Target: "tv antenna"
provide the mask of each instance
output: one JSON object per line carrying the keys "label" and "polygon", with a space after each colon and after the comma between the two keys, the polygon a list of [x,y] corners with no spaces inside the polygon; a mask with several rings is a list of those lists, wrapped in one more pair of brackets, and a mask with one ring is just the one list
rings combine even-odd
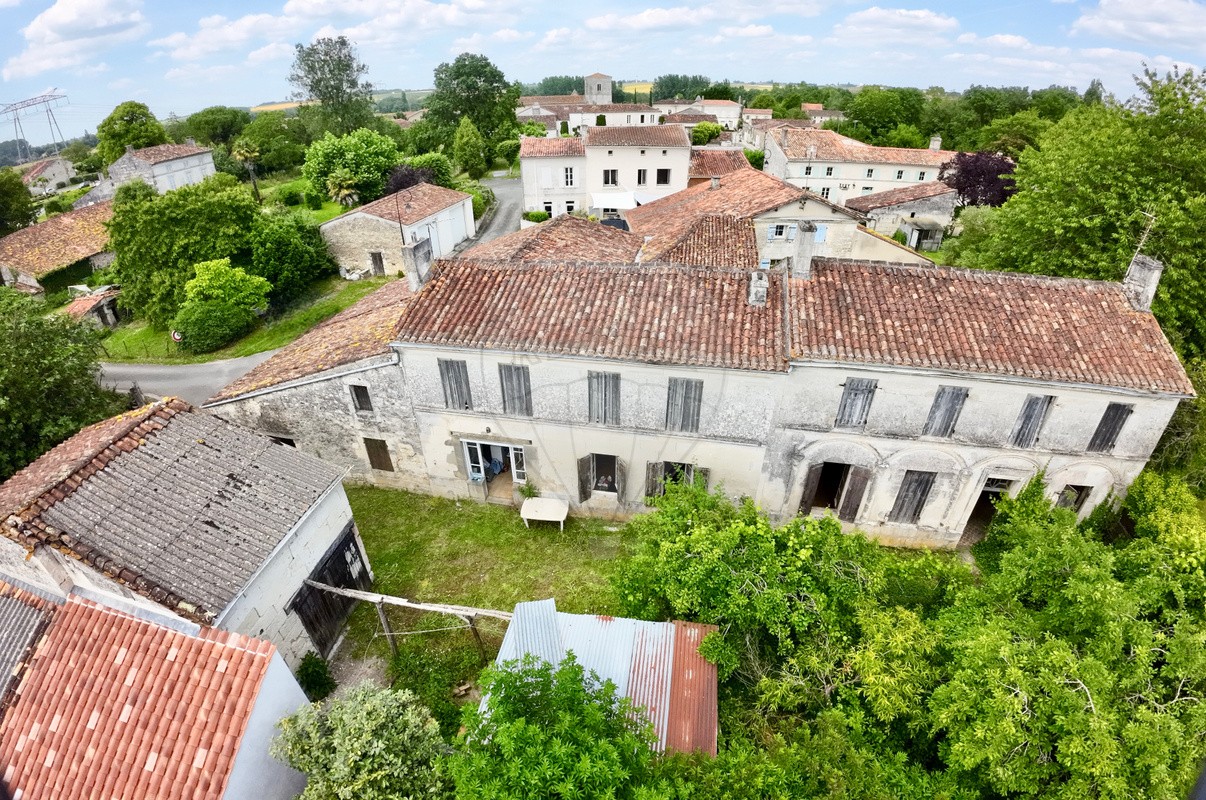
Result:
{"label": "tv antenna", "polygon": [[[53,148],[56,156],[65,140],[52,110],[66,100],[67,96],[58,92],[57,88],[53,88],[43,94],[0,107],[0,116],[10,119],[14,129],[18,150],[18,157],[26,161],[33,157],[21,123],[22,118],[36,115],[45,112],[49,126]],[[22,152],[22,142],[24,142],[24,152]]]}
{"label": "tv antenna", "polygon": [[1156,221],[1156,216],[1152,213],[1144,211],[1139,212],[1148,219],[1147,223],[1138,243],[1135,254],[1138,255],[1141,251]]}

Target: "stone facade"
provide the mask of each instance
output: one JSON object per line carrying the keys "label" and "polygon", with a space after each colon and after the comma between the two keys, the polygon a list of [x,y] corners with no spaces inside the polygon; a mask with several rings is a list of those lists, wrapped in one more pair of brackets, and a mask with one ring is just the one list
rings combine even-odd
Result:
{"label": "stone facade", "polygon": [[459,244],[475,234],[471,199],[467,197],[457,204],[411,224],[399,223],[356,211],[350,212],[320,225],[320,231],[343,276],[351,278],[378,274],[407,276],[416,287],[421,272],[425,272],[433,258],[449,256]]}

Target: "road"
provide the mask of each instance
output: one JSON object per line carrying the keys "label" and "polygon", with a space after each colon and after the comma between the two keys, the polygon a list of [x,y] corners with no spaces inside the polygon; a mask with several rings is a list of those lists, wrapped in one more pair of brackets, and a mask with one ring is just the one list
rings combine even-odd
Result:
{"label": "road", "polygon": [[180,397],[193,404],[199,404],[215,394],[224,386],[274,354],[274,350],[245,357],[199,364],[175,365],[116,363],[102,363],[101,384],[126,392],[135,381],[145,394],[158,397],[171,395]]}
{"label": "road", "polygon": [[490,178],[481,181],[494,191],[498,205],[498,209],[486,228],[480,232],[474,241],[478,244],[490,241],[508,233],[519,230],[523,201],[523,190],[522,181],[517,178]]}

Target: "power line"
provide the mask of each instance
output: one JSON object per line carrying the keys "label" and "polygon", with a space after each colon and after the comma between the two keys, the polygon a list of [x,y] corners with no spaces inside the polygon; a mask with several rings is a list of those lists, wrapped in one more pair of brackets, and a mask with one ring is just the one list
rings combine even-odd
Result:
{"label": "power line", "polygon": [[[52,89],[44,94],[7,104],[0,109],[0,116],[10,117],[13,124],[19,159],[28,160],[32,159],[32,152],[21,123],[22,118],[45,112],[50,129],[53,149],[56,155],[65,141],[62,132],[54,115],[53,109],[67,99],[67,95],[58,93],[58,89]],[[22,142],[25,142],[24,153],[22,153]]]}

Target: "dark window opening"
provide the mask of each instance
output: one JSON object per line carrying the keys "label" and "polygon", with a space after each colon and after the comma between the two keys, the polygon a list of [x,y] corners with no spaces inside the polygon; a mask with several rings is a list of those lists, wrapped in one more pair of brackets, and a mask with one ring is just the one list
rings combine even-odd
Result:
{"label": "dark window opening", "polygon": [[937,473],[921,471],[907,470],[896,499],[887,520],[894,523],[909,524],[917,524],[932,489]]}
{"label": "dark window opening", "polygon": [[269,438],[279,444],[291,447],[297,447],[294,439],[287,437],[270,435]]}
{"label": "dark window opening", "polygon": [[373,274],[379,276],[384,274],[384,268],[383,253],[375,251],[369,253],[371,264]]}
{"label": "dark window opening", "polygon": [[377,470],[394,472],[394,466],[389,451],[388,444],[383,440],[372,438],[364,438],[363,440],[371,467]]}
{"label": "dark window opening", "polygon": [[1009,479],[995,478],[986,478],[983,488],[972,509],[958,545],[961,549],[977,543],[983,539],[996,513],[996,503],[1001,496],[1007,495],[1011,490],[1013,482]]}
{"label": "dark window opening", "polygon": [[646,496],[659,496],[665,493],[665,482],[689,483],[701,483],[706,490],[709,486],[710,470],[684,462],[658,461],[647,463],[646,474]]}
{"label": "dark window opening", "polygon": [[579,502],[586,502],[594,492],[603,492],[616,495],[619,499],[623,497],[626,478],[626,465],[614,455],[604,454],[591,454],[578,459]]}
{"label": "dark window opening", "polygon": [[801,514],[807,515],[816,509],[832,509],[841,520],[851,522],[857,517],[871,474],[869,469],[839,462],[824,462],[811,466],[807,473],[799,510]]}
{"label": "dark window opening", "polygon": [[657,185],[670,185],[670,180],[671,170],[667,168],[658,168],[656,174],[656,181]]}
{"label": "dark window opening", "polygon": [[1056,503],[1057,507],[1071,510],[1077,513],[1081,511],[1090,496],[1093,487],[1089,486],[1068,484],[1061,491]]}
{"label": "dark window opening", "polygon": [[373,410],[372,404],[368,388],[362,385],[351,385],[350,389],[353,400],[355,411],[368,412]]}

